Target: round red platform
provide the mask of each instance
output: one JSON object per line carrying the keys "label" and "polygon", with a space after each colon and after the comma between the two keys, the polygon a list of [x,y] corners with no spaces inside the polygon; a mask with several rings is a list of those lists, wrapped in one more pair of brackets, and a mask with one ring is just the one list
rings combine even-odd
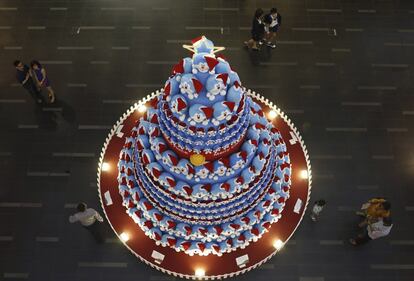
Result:
{"label": "round red platform", "polygon": [[[177,252],[172,248],[157,246],[153,240],[146,236],[140,228],[126,212],[119,194],[117,177],[118,173],[117,166],[120,151],[125,143],[125,139],[137,121],[143,114],[144,105],[161,92],[154,93],[133,106],[124,114],[113,128],[107,138],[101,154],[100,162],[98,168],[98,189],[103,210],[110,225],[118,236],[125,231],[131,237],[127,242],[123,242],[126,247],[141,260],[151,266],[163,272],[185,278],[200,278],[195,275],[195,269],[202,268],[205,272],[203,279],[217,279],[235,276],[256,268],[272,257],[278,251],[273,247],[274,241],[278,239],[286,244],[301,222],[308,203],[311,189],[311,171],[306,148],[298,132],[286,115],[270,102],[257,94],[248,90],[248,94],[262,106],[264,113],[273,110],[279,114],[273,121],[275,127],[279,129],[286,143],[292,166],[290,197],[287,201],[280,220],[272,225],[268,233],[264,234],[260,240],[252,243],[245,248],[229,253],[224,254],[220,257],[215,255],[203,256],[190,256],[182,252]],[[242,267],[237,265],[236,259],[248,254],[248,262]],[[155,260],[152,256],[154,251],[164,255],[162,262]],[[298,213],[294,212],[294,207],[298,199],[302,200],[302,205]],[[101,167],[104,162],[109,164],[109,170],[102,171]],[[111,198],[113,204],[107,205],[105,194]],[[306,170],[308,177],[304,178],[301,172]]]}

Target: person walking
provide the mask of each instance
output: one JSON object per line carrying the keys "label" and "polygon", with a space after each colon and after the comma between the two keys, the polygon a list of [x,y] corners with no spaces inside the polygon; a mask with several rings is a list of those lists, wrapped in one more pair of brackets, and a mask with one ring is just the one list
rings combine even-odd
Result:
{"label": "person walking", "polygon": [[36,86],[32,78],[32,73],[30,72],[30,68],[19,60],[15,60],[13,64],[15,66],[16,70],[16,78],[19,83],[23,86],[23,88],[27,90],[35,101],[39,104],[43,103],[43,98],[39,90]]}
{"label": "person walking", "polygon": [[359,235],[355,238],[351,238],[349,241],[352,245],[357,246],[364,244],[372,240],[387,236],[390,232],[393,226],[392,219],[389,217],[380,218],[377,222],[370,224],[367,225],[366,230],[363,234]]}
{"label": "person walking", "polygon": [[77,210],[78,212],[73,215],[69,216],[69,222],[72,223],[78,222],[92,234],[96,241],[100,244],[104,242],[104,240],[100,226],[103,221],[103,219],[99,213],[95,210],[91,208],[87,208],[87,203],[79,203],[77,206]]}
{"label": "person walking", "polygon": [[389,217],[391,213],[390,208],[391,210],[391,203],[385,199],[383,198],[375,198],[371,199],[362,205],[361,210],[356,213],[356,214],[361,216],[365,219],[358,226],[363,227],[367,225],[375,222],[382,218],[384,218]]}
{"label": "person walking", "polygon": [[36,60],[32,60],[31,65],[31,69],[32,69],[34,73],[34,77],[37,84],[38,88],[46,88],[48,91],[49,102],[54,104],[55,99],[55,95],[53,90],[50,84],[45,68]]}
{"label": "person walking", "polygon": [[318,220],[319,216],[323,209],[326,204],[326,201],[322,199],[315,201],[312,211],[310,216],[312,220],[312,221],[316,222]]}
{"label": "person walking", "polygon": [[265,15],[264,17],[265,29],[266,34],[265,35],[266,45],[272,48],[275,48],[276,46],[275,42],[273,42],[274,38],[275,38],[280,26],[281,26],[282,21],[282,17],[281,16],[278,12],[277,8],[271,8],[270,13]]}
{"label": "person walking", "polygon": [[247,41],[244,42],[245,45],[253,50],[257,51],[259,50],[258,46],[263,39],[264,37],[264,28],[263,17],[264,11],[260,8],[258,8],[255,12],[254,17],[252,23],[251,35],[251,39]]}

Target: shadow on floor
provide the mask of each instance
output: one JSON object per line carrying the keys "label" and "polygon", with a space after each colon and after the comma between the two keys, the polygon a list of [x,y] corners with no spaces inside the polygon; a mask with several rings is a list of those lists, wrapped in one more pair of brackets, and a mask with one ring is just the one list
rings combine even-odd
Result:
{"label": "shadow on floor", "polygon": [[62,100],[57,99],[53,104],[46,104],[42,106],[35,106],[35,115],[40,128],[45,129],[49,131],[56,131],[62,124],[65,127],[73,128],[77,128],[76,112],[69,104]]}

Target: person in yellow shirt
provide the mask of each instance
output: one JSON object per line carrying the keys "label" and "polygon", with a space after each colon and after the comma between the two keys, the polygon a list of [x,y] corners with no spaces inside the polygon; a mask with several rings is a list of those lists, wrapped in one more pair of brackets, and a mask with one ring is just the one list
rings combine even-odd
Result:
{"label": "person in yellow shirt", "polygon": [[366,203],[362,205],[361,211],[358,211],[357,214],[364,217],[364,220],[358,226],[363,227],[369,224],[377,222],[379,219],[386,218],[390,217],[390,212],[391,206],[390,202],[383,198],[373,198]]}

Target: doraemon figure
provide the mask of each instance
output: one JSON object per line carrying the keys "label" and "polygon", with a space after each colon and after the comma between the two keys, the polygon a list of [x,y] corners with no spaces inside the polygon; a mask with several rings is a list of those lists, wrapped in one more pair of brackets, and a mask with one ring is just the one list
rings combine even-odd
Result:
{"label": "doraemon figure", "polygon": [[191,226],[185,223],[180,223],[176,225],[176,230],[179,234],[179,236],[184,236],[185,239],[189,239],[192,234],[192,230]]}
{"label": "doraemon figure", "polygon": [[260,134],[260,140],[261,140],[267,144],[268,144],[269,140],[271,139],[271,135],[270,134],[267,130],[263,130]]}
{"label": "doraemon figure", "polygon": [[209,195],[209,193],[211,190],[211,186],[207,184],[208,185],[202,184],[197,184],[193,186],[193,196],[200,199],[204,197]]}
{"label": "doraemon figure", "polygon": [[181,59],[179,63],[178,63],[173,67],[172,74],[174,75],[178,74],[182,74],[191,73],[192,71],[192,62],[191,58],[187,57],[188,58]]}
{"label": "doraemon figure", "polygon": [[158,179],[163,171],[163,170],[162,166],[155,162],[153,162],[146,166],[147,168],[147,170],[152,176],[155,180],[159,180]]}
{"label": "doraemon figure", "polygon": [[[147,114],[147,119],[150,123],[157,124],[158,124],[158,114],[157,110],[153,108],[149,108],[147,111],[146,116]],[[148,127],[148,129],[150,125],[149,123]]]}
{"label": "doraemon figure", "polygon": [[176,186],[176,182],[173,176],[170,174],[166,172],[162,172],[159,178],[159,183],[164,187],[168,189],[174,188]]}
{"label": "doraemon figure", "polygon": [[238,105],[240,102],[243,96],[243,91],[241,87],[237,83],[231,87],[230,88],[228,91],[227,96],[227,101],[233,102]]}
{"label": "doraemon figure", "polygon": [[218,64],[218,60],[206,53],[198,53],[194,55],[193,56],[192,72],[196,77],[196,78],[204,84],[206,83],[206,81],[210,75],[214,73],[214,69],[217,64]]}
{"label": "doraemon figure", "polygon": [[178,162],[177,166],[180,170],[180,173],[186,177],[186,179],[192,179],[195,173],[194,167],[193,166],[187,159],[183,158]]}
{"label": "doraemon figure", "polygon": [[229,81],[230,79],[229,84],[232,85],[236,84],[241,85],[241,82],[239,77],[237,73],[233,71],[231,71],[229,75]]}
{"label": "doraemon figure", "polygon": [[228,252],[230,252],[233,247],[233,239],[229,238],[223,241],[219,244],[220,248],[223,253]]}
{"label": "doraemon figure", "polygon": [[246,238],[249,241],[257,242],[255,241],[257,241],[259,237],[258,237],[260,233],[259,229],[255,227],[254,227],[251,229],[243,232],[243,234]]}
{"label": "doraemon figure", "polygon": [[182,181],[178,181],[175,188],[179,193],[184,194],[191,197],[193,190],[188,183]]}
{"label": "doraemon figure", "polygon": [[176,166],[178,163],[178,158],[176,154],[170,150],[166,150],[166,151],[162,153],[162,162],[166,165],[170,167],[172,166]]}
{"label": "doraemon figure", "polygon": [[250,166],[250,167],[244,169],[241,174],[245,182],[244,185],[246,185],[247,188],[248,186],[248,184],[252,182],[254,180],[256,173],[256,171],[254,167]]}
{"label": "doraemon figure", "polygon": [[205,131],[204,128],[199,127],[198,129],[197,127],[196,134],[197,136],[201,137],[205,135]]}
{"label": "doraemon figure", "polygon": [[200,36],[196,38],[195,37],[192,41],[191,39],[193,50],[196,53],[212,53],[214,50],[214,43],[210,40],[204,36]]}
{"label": "doraemon figure", "polygon": [[160,227],[168,231],[170,231],[174,229],[176,225],[176,222],[171,218],[165,215],[164,215],[163,219],[160,222]]}
{"label": "doraemon figure", "polygon": [[259,153],[259,155],[255,156],[252,161],[252,165],[254,166],[257,171],[259,171],[263,170],[264,166],[266,162],[265,158],[261,158]]}
{"label": "doraemon figure", "polygon": [[177,93],[179,92],[179,88],[181,77],[181,75],[177,75],[174,77],[169,78],[165,84],[164,89],[165,96],[167,101],[169,101],[171,97],[172,96]]}
{"label": "doraemon figure", "polygon": [[227,127],[226,124],[223,124],[219,125],[219,126],[218,130],[219,134],[223,134],[227,131]]}
{"label": "doraemon figure", "polygon": [[203,86],[200,81],[195,78],[192,74],[186,74],[182,76],[179,86],[180,92],[191,100],[195,98],[197,98],[203,87]]}
{"label": "doraemon figure", "polygon": [[166,151],[168,147],[167,144],[163,138],[159,137],[155,138],[152,138],[151,141],[151,150],[155,152],[155,156],[157,160],[161,159],[161,157],[162,153]]}
{"label": "doraemon figure", "polygon": [[137,132],[137,134],[141,135],[145,135],[149,133],[148,132],[149,127],[151,124],[150,122],[143,120],[141,120],[138,127]]}
{"label": "doraemon figure", "polygon": [[228,222],[230,223],[225,223],[222,225],[223,231],[223,235],[227,236],[236,237],[239,233],[241,229],[241,227],[240,225],[233,222]]}
{"label": "doraemon figure", "polygon": [[214,118],[212,121],[214,125],[218,126],[222,121],[227,120],[227,121],[231,119],[231,116],[234,109],[235,104],[232,102],[225,101],[223,102],[219,102],[215,103],[213,107],[214,111]]}
{"label": "doraemon figure", "polygon": [[216,135],[216,129],[214,127],[210,127],[207,129],[207,133],[209,137],[214,137],[212,136]]}
{"label": "doraemon figure", "polygon": [[231,68],[228,62],[222,58],[217,58],[218,62],[219,62],[215,68],[215,72],[218,73],[227,73],[227,74],[231,73]]}
{"label": "doraemon figure", "polygon": [[162,245],[172,247],[176,246],[177,240],[175,237],[169,234],[164,234],[162,237],[161,241]]}
{"label": "doraemon figure", "polygon": [[214,170],[213,166],[213,162],[207,162],[206,164],[199,166],[195,167],[195,171],[196,175],[198,178],[196,178],[196,181],[198,181],[201,179],[206,179],[210,173],[212,173]]}
{"label": "doraemon figure", "polygon": [[195,241],[195,242],[192,243],[190,247],[190,248],[185,252],[189,254],[188,255],[192,256],[196,254],[197,255],[206,255],[204,252],[206,248],[205,243],[200,241],[200,242]]}
{"label": "doraemon figure", "polygon": [[246,161],[247,157],[247,152],[243,151],[236,153],[230,156],[230,164],[232,169],[235,170],[236,170],[242,167]]}
{"label": "doraemon figure", "polygon": [[220,178],[218,177],[222,177],[226,176],[227,171],[227,167],[221,163],[217,161],[215,161],[214,164],[214,174],[212,174],[209,176],[215,180],[217,180]]}
{"label": "doraemon figure", "polygon": [[178,122],[177,126],[178,124],[178,129],[183,131],[184,130],[185,130],[187,126],[185,122]]}
{"label": "doraemon figure", "polygon": [[242,150],[247,152],[248,156],[251,156],[256,152],[257,148],[257,141],[251,140],[247,140],[242,146]]}
{"label": "doraemon figure", "polygon": [[187,74],[192,73],[192,59],[189,57],[187,57],[183,59],[183,63],[184,73]]}
{"label": "doraemon figure", "polygon": [[186,116],[187,111],[188,109],[186,100],[183,95],[177,94],[172,97],[170,101],[170,105],[171,111],[177,115],[180,121],[184,121]]}
{"label": "doraemon figure", "polygon": [[149,147],[149,140],[148,136],[144,135],[138,135],[137,137],[136,144],[136,148],[140,151],[144,149]]}
{"label": "doraemon figure", "polygon": [[207,73],[210,71],[209,66],[207,62],[206,55],[206,53],[198,53],[193,56],[192,71],[193,74],[202,73]]}
{"label": "doraemon figure", "polygon": [[160,136],[161,133],[159,127],[157,125],[153,125],[149,127],[148,133],[151,138],[155,138]]}
{"label": "doraemon figure", "polygon": [[155,158],[153,152],[149,149],[144,149],[142,152],[141,156],[143,163],[147,165],[148,164],[154,162]]}
{"label": "doraemon figure", "polygon": [[191,123],[189,124],[194,126],[197,124],[207,125],[212,117],[213,115],[213,110],[211,107],[207,107],[203,105],[199,104],[195,104],[190,107],[189,112],[189,116],[188,121]]}
{"label": "doraemon figure", "polygon": [[230,189],[230,185],[226,183],[215,183],[217,184],[213,184],[211,192],[211,194],[213,198],[213,200],[215,200],[219,198],[223,198],[223,199],[227,197],[228,190]]}
{"label": "doraemon figure", "polygon": [[222,74],[214,75],[210,76],[207,80],[206,85],[206,89],[207,93],[206,96],[210,101],[214,101],[215,100],[217,95],[225,96],[226,94],[228,78],[228,74],[226,73],[220,73]]}
{"label": "doraemon figure", "polygon": [[230,159],[228,158],[220,158],[220,159],[214,162],[214,174],[213,179],[216,180],[220,177],[223,177],[228,176],[231,174],[230,163]]}
{"label": "doraemon figure", "polygon": [[[199,225],[195,225],[194,227],[193,225],[192,231],[195,235],[197,239],[204,239],[208,237],[208,231],[206,227]],[[207,239],[210,240],[211,242],[211,239]]]}
{"label": "doraemon figure", "polygon": [[260,152],[264,155],[268,155],[270,151],[270,143],[268,144],[265,143],[267,142],[261,142],[259,145],[258,150],[259,154]]}
{"label": "doraemon figure", "polygon": [[[260,139],[255,136],[259,136],[260,138],[260,134],[262,130],[260,126],[256,126],[256,123],[254,123],[248,130],[248,135],[250,139],[253,139],[258,140]],[[252,116],[251,117],[252,119]]]}
{"label": "doraemon figure", "polygon": [[222,256],[221,249],[218,243],[214,242],[210,242],[206,244],[206,248],[208,251],[213,253],[219,256]]}
{"label": "doraemon figure", "polygon": [[150,229],[149,229],[147,233],[147,234],[151,239],[155,240],[157,244],[159,244],[162,238],[162,232],[158,229],[154,227]]}

